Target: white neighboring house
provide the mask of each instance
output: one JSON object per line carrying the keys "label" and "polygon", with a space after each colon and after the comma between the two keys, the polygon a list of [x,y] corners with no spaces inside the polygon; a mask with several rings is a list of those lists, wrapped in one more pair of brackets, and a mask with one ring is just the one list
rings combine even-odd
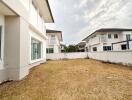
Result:
{"label": "white neighboring house", "polygon": [[78,50],[79,48],[78,52],[85,52],[86,50],[85,49],[86,45],[86,41],[82,41],[75,46],[78,46]]}
{"label": "white neighboring house", "polygon": [[63,41],[62,36],[62,32],[61,31],[51,30],[47,29],[46,32],[48,38],[47,41],[47,51],[46,49],[47,53],[61,53],[61,42]]}
{"label": "white neighboring house", "polygon": [[9,80],[19,80],[23,78],[27,75],[28,75],[29,71],[30,68],[46,61],[46,38],[47,40],[46,32],[45,23],[54,22],[49,5],[48,1],[46,0],[0,0],[0,82],[6,81]]}
{"label": "white neighboring house", "polygon": [[86,50],[89,52],[94,52],[99,51],[97,52],[104,51],[117,51],[128,50],[132,50],[132,29],[121,29],[113,28],[109,28],[107,29],[100,29],[96,31],[84,39],[82,40],[85,41],[86,41]]}

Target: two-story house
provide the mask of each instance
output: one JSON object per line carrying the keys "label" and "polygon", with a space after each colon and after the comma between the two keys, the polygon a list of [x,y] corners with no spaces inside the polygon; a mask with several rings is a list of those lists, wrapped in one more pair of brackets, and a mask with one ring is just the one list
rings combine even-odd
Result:
{"label": "two-story house", "polygon": [[47,40],[46,32],[45,23],[54,22],[50,8],[47,0],[0,0],[0,82],[2,82],[8,80],[17,80],[21,79],[27,75],[28,75],[29,71],[30,68],[43,62],[46,61],[46,38]]}
{"label": "two-story house", "polygon": [[61,53],[61,43],[63,40],[62,36],[62,32],[61,31],[51,30],[47,29],[47,31],[46,31],[48,39],[47,40],[47,51],[46,49],[47,53]]}
{"label": "two-story house", "polygon": [[76,45],[78,48],[78,52],[85,52],[86,51],[85,46],[86,48],[86,43],[87,42],[83,41],[81,42]]}
{"label": "two-story house", "polygon": [[94,32],[90,35],[84,39],[82,40],[85,41],[86,41],[86,48],[89,52],[104,51],[115,51],[128,50],[132,50],[132,29],[120,29],[114,28],[110,28],[108,29],[100,29]]}

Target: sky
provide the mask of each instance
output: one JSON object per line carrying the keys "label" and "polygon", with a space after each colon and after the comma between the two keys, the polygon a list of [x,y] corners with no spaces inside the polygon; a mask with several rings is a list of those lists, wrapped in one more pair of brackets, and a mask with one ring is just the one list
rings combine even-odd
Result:
{"label": "sky", "polygon": [[96,30],[102,28],[132,28],[132,0],[49,0],[50,5],[53,15],[55,22],[55,23],[50,24],[46,24],[46,27],[49,29],[59,30],[63,32],[63,43],[68,44],[76,44],[80,42],[86,37]]}

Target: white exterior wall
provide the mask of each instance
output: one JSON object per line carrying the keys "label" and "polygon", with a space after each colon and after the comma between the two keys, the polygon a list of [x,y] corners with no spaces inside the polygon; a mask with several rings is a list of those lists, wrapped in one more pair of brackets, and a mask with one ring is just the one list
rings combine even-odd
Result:
{"label": "white exterior wall", "polygon": [[[33,0],[2,0],[3,4],[4,4],[8,5],[7,9],[10,8],[9,10],[11,9],[15,12],[13,16],[0,15],[0,26],[1,24],[3,28],[2,31],[3,40],[2,49],[2,61],[0,61],[0,83],[7,80],[18,80],[24,78],[29,73],[29,69],[46,61],[46,41],[47,37],[46,36],[46,32],[44,20],[40,17],[39,12],[40,11],[33,8],[32,9],[32,5],[31,1]],[[42,58],[34,61],[31,61],[31,37],[32,37],[42,42]],[[8,12],[6,11],[5,11],[6,13]]]}
{"label": "white exterior wall", "polygon": [[92,45],[99,44],[100,42],[100,35],[96,35],[98,36],[92,38],[89,40],[89,44]]}
{"label": "white exterior wall", "polygon": [[81,53],[77,52],[78,53],[57,53],[51,54],[47,54],[47,57],[46,58],[50,60],[55,60],[68,59],[74,59],[83,58],[87,58],[87,53],[85,52]]}
{"label": "white exterior wall", "polygon": [[130,50],[132,50],[132,41],[129,42]]}
{"label": "white exterior wall", "polygon": [[[53,48],[54,49],[54,53],[60,53],[61,52],[60,43],[59,39],[56,33],[47,33],[47,35],[48,39],[46,45],[47,43],[47,48]],[[49,42],[51,41],[51,35],[55,35],[55,39],[54,43]]]}
{"label": "white exterior wall", "polygon": [[[98,51],[103,51],[103,46],[112,46],[112,43],[121,42],[122,41],[126,41],[126,34],[131,34],[131,40],[132,38],[132,32],[126,31],[122,32],[110,32],[102,33],[105,35],[96,35],[96,37],[92,38],[90,38],[90,39],[86,46],[91,49],[89,50],[92,52],[93,52],[92,48],[95,47],[99,48],[98,49]],[[121,51],[121,46],[122,44],[126,44],[126,42],[122,43],[114,44],[113,46],[113,50],[116,51]],[[118,38],[116,38],[118,39],[114,38],[114,34],[118,34]],[[109,40],[108,35],[109,34],[111,34],[111,38]],[[131,41],[130,43],[130,50],[132,50]]]}
{"label": "white exterior wall", "polygon": [[31,0],[19,0],[24,6],[28,11],[30,7],[30,4]]}
{"label": "white exterior wall", "polygon": [[116,63],[120,63],[126,65],[132,65],[132,51],[116,51],[118,52],[112,51],[114,52],[94,52],[96,53],[89,52],[88,54],[89,58],[90,58],[103,61],[107,62]]}

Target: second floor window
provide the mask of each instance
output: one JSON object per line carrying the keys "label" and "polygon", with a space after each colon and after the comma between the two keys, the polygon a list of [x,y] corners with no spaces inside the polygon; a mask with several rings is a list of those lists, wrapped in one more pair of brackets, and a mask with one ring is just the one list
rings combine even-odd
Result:
{"label": "second floor window", "polygon": [[108,39],[111,39],[111,34],[108,34]]}
{"label": "second floor window", "polygon": [[114,38],[117,39],[118,39],[118,34],[114,34]]}
{"label": "second floor window", "polygon": [[56,40],[55,35],[51,35],[50,42],[50,44],[55,44]]}
{"label": "second floor window", "polygon": [[129,34],[126,35],[126,40],[130,40],[131,39],[131,35]]}

